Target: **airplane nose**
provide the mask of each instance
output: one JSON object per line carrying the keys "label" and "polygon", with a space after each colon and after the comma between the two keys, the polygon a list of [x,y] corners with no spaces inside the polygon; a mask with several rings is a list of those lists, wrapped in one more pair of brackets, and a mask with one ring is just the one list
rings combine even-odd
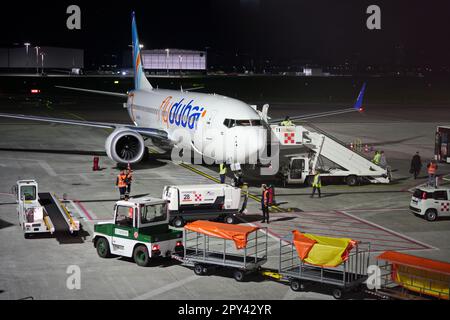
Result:
{"label": "airplane nose", "polygon": [[[257,130],[252,128],[252,130],[246,130],[242,132],[239,140],[238,147],[238,156],[241,160],[243,162],[251,164],[256,164],[258,159],[263,153],[266,145],[264,136],[264,132],[261,130]],[[243,159],[245,156],[245,160]]]}

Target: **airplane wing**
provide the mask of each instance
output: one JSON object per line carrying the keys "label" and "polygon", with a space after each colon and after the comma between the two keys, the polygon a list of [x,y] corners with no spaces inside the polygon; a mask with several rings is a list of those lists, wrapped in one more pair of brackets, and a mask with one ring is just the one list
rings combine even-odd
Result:
{"label": "airplane wing", "polygon": [[144,137],[155,138],[163,140],[170,141],[166,132],[162,130],[154,129],[150,128],[138,127],[132,125],[126,124],[121,124],[87,121],[66,119],[46,117],[35,116],[16,114],[10,114],[0,113],[0,117],[7,118],[37,121],[54,123],[74,125],[108,129],[127,128],[135,131],[139,133]]}
{"label": "airplane wing", "polygon": [[[357,99],[356,102],[353,107],[341,109],[330,111],[310,114],[298,116],[289,116],[290,120],[305,120],[322,117],[330,116],[335,115],[358,111],[356,112],[361,112],[364,110],[362,104],[364,96],[366,85],[366,83],[364,83],[359,94]],[[282,119],[271,119],[267,122],[270,124],[274,124],[279,123],[284,120],[284,118]]]}
{"label": "airplane wing", "polygon": [[84,92],[99,94],[113,96],[120,97],[124,98],[123,97],[127,98],[128,96],[127,94],[123,93],[112,92],[95,90],[80,88],[73,87],[59,86],[54,86],[57,88],[65,89],[70,90]]}

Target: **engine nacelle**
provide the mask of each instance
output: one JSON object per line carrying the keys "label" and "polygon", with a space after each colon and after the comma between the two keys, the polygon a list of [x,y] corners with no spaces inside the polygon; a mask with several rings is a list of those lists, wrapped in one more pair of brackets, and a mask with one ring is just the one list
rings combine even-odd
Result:
{"label": "engine nacelle", "polygon": [[105,146],[106,152],[109,158],[118,163],[128,163],[132,164],[135,163],[140,162],[144,155],[145,147],[143,137],[139,133],[127,128],[118,128],[106,139]]}

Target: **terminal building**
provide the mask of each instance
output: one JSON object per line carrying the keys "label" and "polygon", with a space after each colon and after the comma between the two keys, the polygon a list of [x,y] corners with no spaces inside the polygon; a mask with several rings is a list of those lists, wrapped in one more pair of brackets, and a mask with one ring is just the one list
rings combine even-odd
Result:
{"label": "terminal building", "polygon": [[[172,73],[184,71],[185,72],[204,72],[207,68],[207,56],[205,51],[188,50],[180,49],[154,49],[152,50],[141,50],[144,69],[150,72],[161,73],[169,72]],[[124,65],[131,65],[131,52],[127,51],[124,55]]]}
{"label": "terminal building", "polygon": [[35,68],[72,70],[73,69],[84,69],[84,50],[80,49],[53,47],[40,47],[37,51],[35,47],[28,46],[28,50],[24,45],[23,47],[5,48],[0,48],[0,69],[17,70],[22,70]]}

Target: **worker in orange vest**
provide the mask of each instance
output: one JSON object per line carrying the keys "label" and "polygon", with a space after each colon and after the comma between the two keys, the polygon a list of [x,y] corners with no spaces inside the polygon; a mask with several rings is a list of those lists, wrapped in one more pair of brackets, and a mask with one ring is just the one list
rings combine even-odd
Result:
{"label": "worker in orange vest", "polygon": [[121,200],[123,200],[125,196],[127,188],[126,180],[127,176],[124,170],[123,169],[117,177],[116,181],[116,185],[119,189],[120,197]]}
{"label": "worker in orange vest", "polygon": [[269,191],[267,185],[263,184],[262,187],[261,208],[262,206],[263,218],[262,223],[267,222],[269,225]]}
{"label": "worker in orange vest", "polygon": [[428,185],[431,186],[436,187],[436,172],[438,168],[437,164],[436,164],[435,160],[431,160],[429,164],[427,165],[428,173]]}

